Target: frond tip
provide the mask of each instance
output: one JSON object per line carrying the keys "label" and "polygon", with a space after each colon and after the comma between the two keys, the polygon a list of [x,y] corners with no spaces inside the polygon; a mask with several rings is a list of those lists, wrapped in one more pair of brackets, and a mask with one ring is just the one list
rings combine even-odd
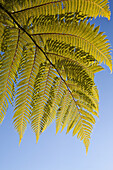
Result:
{"label": "frond tip", "polygon": [[21,139],[22,139],[20,136],[19,143],[19,147],[21,143]]}
{"label": "frond tip", "polygon": [[39,134],[36,134],[36,143],[38,143],[39,138]]}

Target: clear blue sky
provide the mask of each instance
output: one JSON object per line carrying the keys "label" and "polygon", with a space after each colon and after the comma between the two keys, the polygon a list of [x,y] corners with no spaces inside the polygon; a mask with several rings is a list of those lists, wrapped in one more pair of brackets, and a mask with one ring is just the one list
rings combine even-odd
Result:
{"label": "clear blue sky", "polygon": [[[100,102],[99,101],[100,108],[99,106],[100,117],[97,121],[92,134],[91,143],[89,148],[88,155],[86,156],[84,144],[75,138],[77,137],[72,137],[72,134],[70,133],[66,136],[65,131],[56,135],[55,134],[55,123],[52,124],[41,136],[39,140],[38,144],[36,144],[35,135],[29,126],[28,127],[25,134],[20,147],[18,146],[19,141],[19,137],[17,133],[13,127],[12,122],[13,110],[11,106],[8,108],[7,115],[3,123],[0,127],[0,170],[113,170],[113,74],[110,74],[110,71],[107,67],[106,70],[101,72],[97,74],[95,80],[99,90]],[[104,18],[100,18],[95,20],[96,26],[101,24],[101,31],[105,31],[108,37],[113,48],[113,14],[110,21]],[[113,11],[113,1],[110,0],[110,8],[113,13]]]}

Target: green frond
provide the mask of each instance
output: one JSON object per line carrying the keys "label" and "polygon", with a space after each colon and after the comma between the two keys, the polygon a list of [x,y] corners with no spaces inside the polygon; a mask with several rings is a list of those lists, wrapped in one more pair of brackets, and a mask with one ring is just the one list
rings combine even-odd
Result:
{"label": "green frond", "polygon": [[75,94],[73,95],[78,96],[78,100],[85,101],[87,101],[85,102],[92,106],[92,107],[97,113],[99,111],[98,104],[98,100],[94,98],[94,97],[93,93],[92,95],[90,95],[86,92],[83,92],[85,91],[78,89],[77,91],[75,88],[74,93]]}
{"label": "green frond", "polygon": [[90,105],[86,103],[88,102],[84,102],[80,100],[81,101],[77,100],[77,102],[76,102],[79,107],[80,108],[85,110],[89,112],[98,117],[98,113],[94,111],[93,107]]}
{"label": "green frond", "polygon": [[[39,37],[38,36],[40,35],[42,38],[45,45],[48,39],[52,41],[53,40],[57,42],[58,41],[62,42],[62,41],[67,44],[69,44],[74,47],[77,48],[79,48],[89,55],[93,56],[97,61],[101,63],[104,62],[110,69],[112,72],[112,61],[110,53],[110,45],[107,41],[109,40],[105,39],[106,36],[102,33],[98,33],[99,29],[99,27],[94,28],[94,24],[92,25],[91,26],[89,22],[87,25],[87,20],[83,21],[82,21],[79,23],[73,23],[69,25],[66,22],[61,24],[60,25],[58,21],[56,22],[52,17],[52,21],[50,17],[51,23],[47,22],[43,24],[37,24],[37,27],[33,30],[37,31],[31,35]],[[54,44],[55,46],[55,43]]]}
{"label": "green frond", "polygon": [[30,115],[32,104],[32,97],[34,89],[34,85],[37,73],[38,73],[39,68],[39,64],[44,61],[42,55],[38,49],[36,48],[34,48],[33,44],[31,44],[23,48],[22,58],[19,69],[19,76],[17,85],[16,89],[17,88],[15,96],[16,98],[15,108],[15,112],[13,118],[14,119],[13,121],[14,125],[18,132],[20,137],[20,142],[22,138],[25,130],[27,126],[27,122],[29,122]]}
{"label": "green frond", "polygon": [[[53,85],[51,88],[54,94],[54,97],[51,103],[52,108],[51,106],[50,109],[49,116],[48,115],[47,118],[47,122],[45,127],[44,127],[42,132],[47,128],[44,128],[48,126],[49,126],[56,117],[57,111],[59,107],[59,104],[63,95],[65,91],[65,86],[63,81],[57,77],[55,77],[55,84],[57,86],[55,86],[53,91]],[[48,118],[50,117],[48,116],[52,117],[53,119]],[[51,99],[51,96],[50,97]]]}
{"label": "green frond", "polygon": [[64,69],[67,79],[72,79],[75,85],[76,86],[80,85],[83,92],[83,89],[88,91],[91,92],[91,90],[94,84],[94,73],[100,71],[98,70],[102,70],[102,67],[92,58],[88,57],[88,54],[84,52],[79,49],[74,49],[74,47],[69,45],[70,44],[64,44],[63,42],[55,41],[48,40],[46,44],[46,53],[49,58],[56,66],[56,67],[60,69]]}
{"label": "green frond", "polygon": [[86,152],[88,151],[89,141],[93,126],[91,125],[95,123],[95,121],[92,115],[82,110],[78,110],[78,114],[76,114],[76,115],[72,120],[70,124],[68,125],[67,130],[67,134],[74,126],[73,133],[73,137],[76,133],[77,135],[77,137],[81,139],[79,140],[83,140],[83,144],[85,140],[86,142],[85,141]]}
{"label": "green frond", "polygon": [[62,122],[63,118],[66,113],[70,103],[71,97],[70,93],[68,91],[64,93],[59,104],[59,107],[57,111],[56,118],[56,134],[58,132],[62,124]]}
{"label": "green frond", "polygon": [[52,121],[53,121],[55,117],[54,112],[51,112],[51,110],[53,107],[54,103],[52,102],[54,102],[55,94],[55,90],[57,87],[57,79],[59,78],[55,77],[53,82],[49,93],[49,97],[44,107],[44,112],[41,122],[45,122],[43,124],[43,129],[42,127],[40,133],[44,132],[44,131],[47,127],[48,126],[49,126]]}
{"label": "green frond", "polygon": [[74,107],[75,103],[73,100],[71,100],[69,105],[68,106],[68,107],[64,115],[62,122],[62,127],[61,131],[63,131],[63,130],[66,126],[68,123],[72,121],[72,118],[75,113],[76,116],[77,109],[78,108]]}
{"label": "green frond", "polygon": [[[4,30],[3,39],[1,47],[2,53],[3,51],[1,62],[2,62],[0,74],[0,108],[0,114],[2,118],[1,121],[1,123],[3,119],[6,112],[6,110],[8,106],[8,101],[10,101],[12,97],[12,93],[13,83],[15,76],[16,73],[19,65],[20,59],[21,48],[21,44],[19,43],[20,39],[20,30],[15,29],[11,30],[9,29],[11,28],[8,28]],[[14,34],[15,36],[12,35]]]}
{"label": "green frond", "polygon": [[[89,141],[93,127],[93,124],[95,124],[95,119],[93,115],[98,116],[98,113],[95,111],[94,110],[93,104],[89,104],[89,99],[85,98],[78,93],[78,99],[77,96],[73,94],[75,94],[75,92],[72,92],[72,93],[75,98],[73,101],[72,98],[71,99],[69,92],[63,94],[63,95],[59,104],[59,108],[56,115],[56,131],[57,133],[61,126],[62,127],[61,132],[68,124],[67,129],[67,134],[72,128],[73,130],[73,137],[76,133],[77,135],[77,137],[84,141],[85,140]],[[92,100],[92,101],[90,102],[95,103],[94,99],[95,99],[93,95],[90,96]],[[87,146],[89,142],[86,142],[85,147],[86,145],[86,150],[88,149]],[[82,103],[83,103],[83,105],[79,105]],[[97,106],[98,106],[98,101],[97,104],[96,102]],[[86,106],[88,107],[85,107]]]}
{"label": "green frond", "polygon": [[101,66],[97,64],[99,63],[94,63],[90,66],[91,72],[95,73],[94,74],[103,70],[105,69]]}
{"label": "green frond", "polygon": [[112,73],[112,58],[110,54],[111,47],[106,36],[103,32],[99,32],[99,26],[90,25],[89,19],[94,17],[101,16],[110,19],[109,0],[43,0],[10,0],[10,4],[7,0],[1,0],[0,5],[0,47],[1,51],[0,58],[0,123],[2,123],[8,107],[8,103],[14,103],[14,113],[13,120],[14,126],[20,137],[20,143],[27,126],[27,123],[30,123],[32,128],[36,135],[36,142],[37,142],[41,133],[45,131],[48,126],[52,123],[55,118],[56,122],[56,133],[61,129],[62,132],[66,127],[67,129],[66,134],[72,130],[73,136],[76,135],[81,140],[82,140],[86,148],[86,154],[90,143],[90,139],[93,127],[95,123],[95,116],[98,117],[99,107],[99,97],[97,88],[94,79],[95,73],[99,72],[104,69],[99,65],[103,62],[109,67]]}
{"label": "green frond", "polygon": [[40,65],[39,71],[36,78],[34,86],[33,98],[32,105],[32,109],[31,116],[30,121],[31,119],[31,124],[32,128],[36,135],[37,140],[38,140],[40,133],[45,130],[46,122],[48,125],[48,120],[49,118],[51,122],[54,118],[53,114],[50,114],[50,109],[52,106],[52,102],[54,98],[55,81],[55,77],[57,76],[57,73],[52,66],[46,63]]}
{"label": "green frond", "polygon": [[[52,15],[69,13],[70,11],[73,13],[77,12],[81,12],[81,14],[86,15],[90,17],[95,17],[100,16],[108,18],[109,21],[110,17],[110,12],[109,7],[108,0],[72,0],[73,1],[67,0],[62,0],[64,1],[58,0],[60,1],[54,0],[44,0],[40,1],[36,0],[35,1],[27,0],[26,0],[18,2],[17,0],[16,6],[13,6],[8,9],[12,10],[10,12],[17,17],[20,15],[20,16],[25,15],[29,16],[34,15],[38,16],[43,15]],[[14,1],[11,1],[12,5],[14,4]],[[8,5],[7,7],[9,7]]]}

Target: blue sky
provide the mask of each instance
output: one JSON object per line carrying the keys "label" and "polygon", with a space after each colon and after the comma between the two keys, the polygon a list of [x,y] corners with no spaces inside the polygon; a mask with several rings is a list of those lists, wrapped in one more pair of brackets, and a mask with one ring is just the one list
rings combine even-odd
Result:
{"label": "blue sky", "polygon": [[[113,74],[110,74],[110,70],[105,66],[106,70],[96,74],[95,80],[99,90],[100,101],[99,104],[99,119],[97,119],[92,135],[91,142],[87,157],[85,152],[85,148],[82,142],[79,141],[76,137],[72,137],[72,135],[70,132],[67,136],[65,133],[65,129],[62,133],[55,134],[55,123],[52,124],[41,136],[39,140],[38,144],[36,144],[35,136],[29,125],[26,131],[24,137],[20,146],[18,145],[19,141],[19,137],[12,124],[13,108],[10,106],[7,112],[7,116],[6,116],[4,121],[0,127],[0,170],[84,170],[113,170]],[[95,20],[96,26],[101,25],[100,29],[106,33],[110,42],[113,48],[113,17],[112,15],[110,21],[104,18],[99,18]],[[110,0],[110,8],[113,13],[113,1]]]}

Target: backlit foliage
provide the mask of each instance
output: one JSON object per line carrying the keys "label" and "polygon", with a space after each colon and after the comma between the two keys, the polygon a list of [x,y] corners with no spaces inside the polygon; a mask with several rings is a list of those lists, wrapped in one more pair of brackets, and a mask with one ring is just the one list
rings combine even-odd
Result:
{"label": "backlit foliage", "polygon": [[3,120],[9,103],[13,104],[14,108],[13,123],[20,137],[20,143],[28,123],[30,123],[32,128],[36,135],[36,141],[38,141],[40,134],[56,119],[56,133],[60,130],[67,128],[67,133],[72,129],[73,137],[76,133],[78,138],[83,141],[87,153],[89,145],[91,133],[95,122],[95,116],[98,116],[99,109],[98,104],[99,100],[98,91],[94,81],[94,74],[104,69],[99,65],[103,62],[112,70],[112,59],[110,53],[110,45],[106,36],[103,32],[99,32],[99,27],[90,24],[90,19],[95,18],[98,16],[105,17],[110,19],[110,13],[108,0],[27,0],[0,0],[0,46],[1,50],[0,59],[0,124]]}

